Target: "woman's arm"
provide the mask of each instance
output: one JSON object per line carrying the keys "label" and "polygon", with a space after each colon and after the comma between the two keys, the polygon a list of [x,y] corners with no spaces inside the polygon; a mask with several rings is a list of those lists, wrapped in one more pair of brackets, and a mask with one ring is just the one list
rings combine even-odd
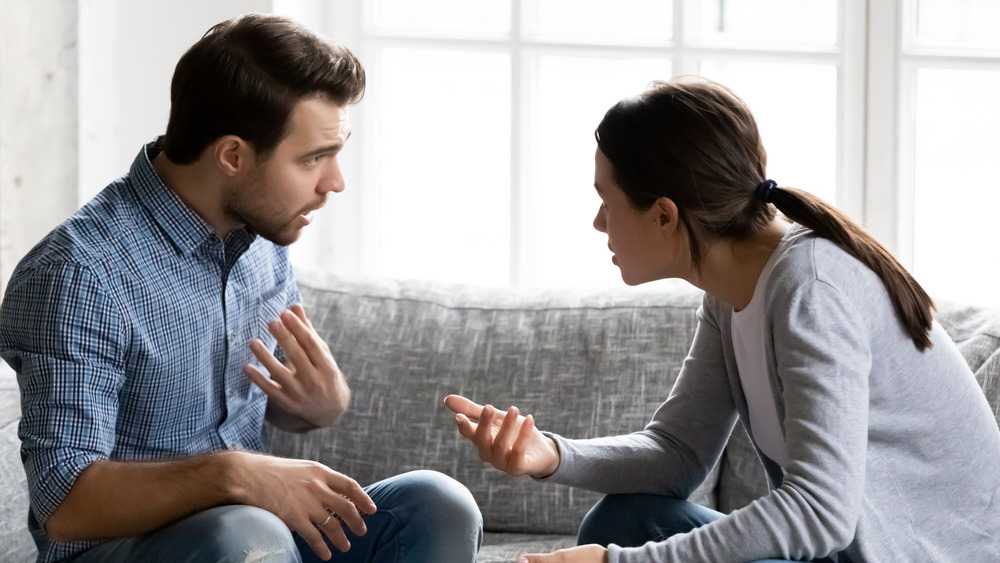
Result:
{"label": "woman's arm", "polygon": [[557,471],[550,477],[552,481],[608,494],[635,493],[653,493],[685,498],[703,481],[721,454],[737,418],[723,352],[715,299],[707,296],[698,313],[698,325],[687,356],[668,398],[656,411],[648,425],[641,431],[621,436],[573,440],[554,435],[563,460]]}
{"label": "woman's arm", "polygon": [[[720,455],[737,417],[726,373],[718,327],[706,299],[706,305],[699,312],[699,326],[689,353],[670,397],[659,409],[644,430],[627,435],[590,439],[572,440],[536,430],[532,418],[520,416],[514,407],[505,414],[489,406],[483,407],[461,397],[447,398],[446,405],[458,414],[456,418],[460,433],[476,445],[482,459],[509,473],[522,474],[605,493],[628,493],[649,492],[686,498],[703,480]],[[492,421],[490,426],[477,424],[483,417]],[[493,428],[489,434],[482,428]]]}

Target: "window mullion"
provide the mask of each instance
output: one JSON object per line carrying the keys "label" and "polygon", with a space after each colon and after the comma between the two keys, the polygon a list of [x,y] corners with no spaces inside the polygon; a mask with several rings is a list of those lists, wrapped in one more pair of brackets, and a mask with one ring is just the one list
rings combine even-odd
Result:
{"label": "window mullion", "polygon": [[840,29],[840,58],[838,66],[838,97],[839,117],[838,121],[837,190],[836,204],[848,215],[860,221],[865,221],[865,164],[867,145],[865,134],[866,56],[868,45],[866,18],[867,0],[842,0],[840,7],[841,20]]}
{"label": "window mullion", "polygon": [[525,117],[525,104],[532,102],[526,96],[531,77],[526,76],[528,66],[525,61],[524,43],[523,6],[522,0],[511,0],[511,44],[510,53],[511,61],[510,172],[511,183],[510,190],[509,281],[510,285],[523,285],[526,281],[526,252],[528,236],[527,230],[531,229],[530,216],[524,212],[525,203],[522,192],[527,180],[525,171],[527,160],[524,154],[528,141],[527,121]]}
{"label": "window mullion", "polygon": [[901,74],[899,70],[900,46],[900,0],[869,0],[867,8],[868,15],[865,131],[867,142],[865,153],[865,171],[864,222],[871,233],[908,265],[913,254],[909,250],[912,233],[903,232],[903,224],[912,221],[912,209],[902,208],[900,173],[900,114],[899,99]]}

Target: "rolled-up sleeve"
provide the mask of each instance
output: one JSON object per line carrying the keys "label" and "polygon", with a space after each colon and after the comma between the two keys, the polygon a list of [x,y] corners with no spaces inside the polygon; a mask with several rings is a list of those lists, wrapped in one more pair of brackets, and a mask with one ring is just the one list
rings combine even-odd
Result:
{"label": "rolled-up sleeve", "polygon": [[127,349],[126,332],[121,311],[103,289],[93,274],[76,263],[21,269],[11,281],[0,312],[0,354],[17,373],[21,394],[22,419],[19,428],[22,461],[26,471],[32,512],[42,527],[62,502],[83,470],[96,460],[107,459],[114,448],[119,393],[123,384],[123,350]]}

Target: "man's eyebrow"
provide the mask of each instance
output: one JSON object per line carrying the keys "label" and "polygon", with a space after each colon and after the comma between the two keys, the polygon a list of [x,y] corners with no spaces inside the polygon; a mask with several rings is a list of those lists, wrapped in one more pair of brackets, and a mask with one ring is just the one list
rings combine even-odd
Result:
{"label": "man's eyebrow", "polygon": [[343,146],[343,142],[337,142],[332,144],[317,148],[302,155],[300,158],[305,159],[315,156],[332,152],[336,152],[340,150]]}
{"label": "man's eyebrow", "polygon": [[344,141],[338,141],[331,144],[313,150],[304,154],[299,158],[306,159],[311,158],[311,157],[331,152],[336,152],[342,149],[345,141],[351,137],[351,132],[349,129],[344,137]]}

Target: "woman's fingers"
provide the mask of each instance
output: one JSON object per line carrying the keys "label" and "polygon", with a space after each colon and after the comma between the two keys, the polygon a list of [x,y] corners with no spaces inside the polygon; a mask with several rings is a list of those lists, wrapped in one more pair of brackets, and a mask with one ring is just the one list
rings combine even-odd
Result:
{"label": "woman's fingers", "polygon": [[475,439],[477,428],[477,424],[473,422],[463,414],[456,414],[455,419],[459,432],[463,437],[475,443]]}
{"label": "woman's fingers", "polygon": [[491,405],[486,405],[482,410],[477,425],[474,441],[478,449],[481,460],[488,462],[492,462],[491,455],[493,439],[493,428],[496,411]]}
{"label": "woman's fingers", "polygon": [[517,434],[520,419],[518,409],[512,406],[508,410],[503,418],[498,431],[491,446],[493,460],[505,460],[508,452]]}
{"label": "woman's fingers", "polygon": [[533,438],[534,424],[533,416],[529,414],[522,423],[515,439],[508,452],[506,453],[508,465],[521,471],[529,471],[528,463],[526,462],[528,449]]}
{"label": "woman's fingers", "polygon": [[457,414],[462,414],[472,420],[477,420],[484,407],[460,395],[448,395],[444,401],[446,407]]}

